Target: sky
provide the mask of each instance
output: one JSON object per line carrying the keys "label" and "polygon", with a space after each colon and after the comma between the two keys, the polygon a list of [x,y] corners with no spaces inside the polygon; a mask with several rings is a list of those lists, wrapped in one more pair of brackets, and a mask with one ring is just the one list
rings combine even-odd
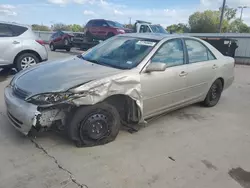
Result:
{"label": "sky", "polygon": [[[196,11],[203,11],[208,9],[213,10],[217,10],[222,4],[222,0],[0,0],[0,21],[11,21],[26,24],[41,24],[50,26],[55,23],[76,24],[85,25],[88,20],[96,18],[110,19],[111,20],[117,21],[123,24],[128,24],[131,18],[133,24],[137,20],[149,21],[153,23],[163,25],[164,27],[172,24],[181,23],[188,23],[189,16]],[[250,6],[250,0],[227,0],[227,5],[231,7],[246,6]],[[244,22],[250,25],[250,8],[244,9],[243,18]],[[239,10],[236,17],[240,17],[240,12]]]}

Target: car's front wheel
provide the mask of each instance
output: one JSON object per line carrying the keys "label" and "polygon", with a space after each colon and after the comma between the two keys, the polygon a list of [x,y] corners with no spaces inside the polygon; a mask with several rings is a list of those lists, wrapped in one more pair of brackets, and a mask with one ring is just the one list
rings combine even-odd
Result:
{"label": "car's front wheel", "polygon": [[103,102],[98,104],[90,106],[82,107],[76,110],[69,123],[67,129],[67,131],[70,137],[75,143],[77,147],[84,146],[89,146],[100,145],[105,144],[114,140],[119,133],[120,125],[120,117],[118,112],[116,108],[108,103]]}
{"label": "car's front wheel", "polygon": [[203,104],[207,107],[212,107],[216,105],[219,101],[223,90],[223,85],[221,81],[222,80],[217,79],[212,85],[209,90],[205,99],[203,102]]}
{"label": "car's front wheel", "polygon": [[55,46],[52,42],[50,45],[50,49],[51,51],[55,51],[56,49],[55,50]]}
{"label": "car's front wheel", "polygon": [[16,62],[16,67],[17,71],[20,71],[28,68],[37,64],[38,62],[39,64],[39,60],[37,56],[31,53],[25,53],[17,57],[16,61],[15,64]]}

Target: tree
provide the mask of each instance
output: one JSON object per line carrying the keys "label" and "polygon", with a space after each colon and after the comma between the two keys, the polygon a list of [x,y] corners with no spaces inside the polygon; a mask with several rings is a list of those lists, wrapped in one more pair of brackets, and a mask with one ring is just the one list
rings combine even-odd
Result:
{"label": "tree", "polygon": [[74,32],[82,32],[83,31],[83,27],[77,24],[72,24],[74,25],[70,25],[71,30]]}
{"label": "tree", "polygon": [[133,29],[134,27],[134,25],[130,24],[125,24],[124,27],[126,28]]}
{"label": "tree", "polygon": [[32,25],[32,30],[37,31],[50,31],[50,28],[47,26],[35,24]]}
{"label": "tree", "polygon": [[[216,11],[206,10],[208,11],[200,12],[196,12],[189,17],[190,32],[195,33],[213,33],[218,32],[218,30],[220,19],[219,21],[220,15],[220,11]],[[224,19],[222,23],[222,32],[226,32],[228,28],[229,24],[229,21],[226,19]]]}
{"label": "tree", "polygon": [[229,30],[230,32],[239,33],[250,33],[250,27],[249,27],[239,19],[234,20],[231,24],[230,23]]}
{"label": "tree", "polygon": [[[226,5],[224,11],[224,16],[227,21],[230,21],[236,17],[237,9],[233,8],[231,8]],[[222,8],[220,8],[219,10],[221,13],[222,9]]]}
{"label": "tree", "polygon": [[173,32],[176,33],[186,33],[190,31],[190,29],[186,24],[180,23],[178,24],[174,24],[167,27],[166,30],[171,33]]}
{"label": "tree", "polygon": [[56,23],[51,26],[54,31],[59,31],[57,30],[66,31],[71,31],[71,29],[70,25],[68,25],[61,23]]}

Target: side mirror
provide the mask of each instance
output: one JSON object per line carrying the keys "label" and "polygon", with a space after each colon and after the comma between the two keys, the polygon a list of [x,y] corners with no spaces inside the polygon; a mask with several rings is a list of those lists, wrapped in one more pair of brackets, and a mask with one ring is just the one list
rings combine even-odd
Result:
{"label": "side mirror", "polygon": [[168,66],[164,63],[151,63],[147,66],[146,71],[146,72],[150,72],[161,71],[165,71],[167,67]]}

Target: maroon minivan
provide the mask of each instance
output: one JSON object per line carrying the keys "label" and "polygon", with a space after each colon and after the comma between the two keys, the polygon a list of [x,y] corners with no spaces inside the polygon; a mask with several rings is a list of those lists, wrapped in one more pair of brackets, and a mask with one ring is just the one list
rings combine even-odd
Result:
{"label": "maroon minivan", "polygon": [[130,29],[126,28],[121,24],[117,22],[108,20],[100,19],[93,19],[88,22],[84,29],[84,31],[88,39],[91,40],[95,39],[98,40],[104,40],[113,36],[120,34],[128,33],[132,33],[133,31]]}

